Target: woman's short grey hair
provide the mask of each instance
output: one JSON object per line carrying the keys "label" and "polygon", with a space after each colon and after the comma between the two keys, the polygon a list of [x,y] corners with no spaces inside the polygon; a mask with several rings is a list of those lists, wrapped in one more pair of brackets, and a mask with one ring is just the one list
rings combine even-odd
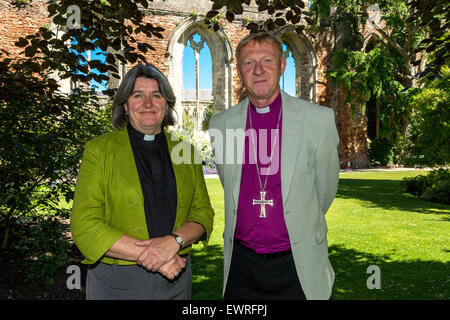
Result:
{"label": "woman's short grey hair", "polygon": [[164,97],[168,104],[168,109],[162,123],[163,128],[170,125],[174,125],[176,123],[174,115],[175,112],[174,107],[176,100],[176,98],[169,82],[162,72],[159,71],[154,65],[148,64],[138,64],[130,70],[128,72],[123,79],[114,97],[112,112],[112,125],[117,129],[121,129],[127,125],[129,121],[129,118],[125,111],[124,106],[133,91],[134,85],[137,78],[149,78],[157,81],[160,93]]}

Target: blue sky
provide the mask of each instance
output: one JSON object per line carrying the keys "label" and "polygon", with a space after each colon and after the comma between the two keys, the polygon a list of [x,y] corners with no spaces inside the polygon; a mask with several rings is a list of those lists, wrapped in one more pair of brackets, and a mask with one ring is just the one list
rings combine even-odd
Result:
{"label": "blue sky", "polygon": [[[98,60],[104,63],[106,63],[106,56],[101,49],[97,47],[96,50],[91,50],[90,56],[90,60]],[[107,81],[103,81],[100,83],[94,80],[91,80],[91,88],[97,90],[97,91],[101,90],[105,90],[107,89],[106,85]],[[91,69],[91,72],[95,74],[100,74],[100,72],[96,69]],[[77,45],[77,40],[73,39],[72,38],[71,45]],[[81,55],[86,59],[87,55],[84,51]],[[73,49],[69,49],[71,51],[76,53],[77,52]]]}
{"label": "blue sky", "polygon": [[[196,89],[195,57],[194,50],[190,46],[190,41],[188,41],[187,45],[184,49],[183,58],[183,89]],[[212,89],[212,65],[211,54],[208,46],[205,41],[205,44],[203,48],[200,52],[199,63],[199,89]]]}

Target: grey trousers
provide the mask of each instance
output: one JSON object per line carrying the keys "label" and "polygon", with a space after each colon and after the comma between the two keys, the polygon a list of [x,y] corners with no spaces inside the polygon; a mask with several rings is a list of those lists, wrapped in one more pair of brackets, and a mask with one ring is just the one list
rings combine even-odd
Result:
{"label": "grey trousers", "polygon": [[149,272],[145,269],[137,265],[123,266],[100,263],[94,267],[88,269],[86,283],[86,300],[187,300],[191,299],[192,277],[191,264],[189,254],[186,258],[186,266],[181,274],[173,280],[169,280],[160,274]]}

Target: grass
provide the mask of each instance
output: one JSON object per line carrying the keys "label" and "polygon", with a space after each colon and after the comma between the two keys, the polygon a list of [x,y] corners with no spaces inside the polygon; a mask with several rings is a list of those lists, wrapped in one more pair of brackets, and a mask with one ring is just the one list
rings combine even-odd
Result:
{"label": "grass", "polygon": [[[326,216],[329,231],[328,238],[330,260],[336,273],[336,279],[331,299],[450,299],[450,210],[449,206],[426,202],[401,191],[400,184],[401,178],[414,176],[425,172],[413,171],[396,172],[357,172],[341,173],[337,196]],[[222,234],[223,230],[223,190],[218,179],[207,179],[207,186],[213,206],[216,212],[215,227],[207,250],[203,251],[199,245],[192,251],[193,271],[193,284],[192,295],[193,299],[221,299],[223,270]],[[374,264],[380,268],[381,289],[367,289],[366,281],[372,275],[367,273],[367,268]]]}

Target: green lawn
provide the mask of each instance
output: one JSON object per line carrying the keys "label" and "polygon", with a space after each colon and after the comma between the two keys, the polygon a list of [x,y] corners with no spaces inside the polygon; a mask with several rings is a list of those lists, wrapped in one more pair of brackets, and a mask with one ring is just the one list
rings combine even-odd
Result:
{"label": "green lawn", "polygon": [[[328,238],[330,259],[336,274],[336,280],[331,299],[450,299],[450,210],[449,206],[425,202],[401,191],[399,184],[402,178],[406,176],[410,177],[425,172],[411,171],[399,172],[357,172],[341,173],[339,187],[335,201],[326,216],[329,231]],[[193,299],[221,299],[223,268],[222,234],[223,230],[223,192],[219,179],[207,179],[207,185],[213,206],[216,212],[215,227],[207,251],[202,251],[200,245],[192,251],[193,269]],[[367,268],[372,265],[379,266],[381,275],[381,289],[368,289],[366,282],[368,277]]]}

